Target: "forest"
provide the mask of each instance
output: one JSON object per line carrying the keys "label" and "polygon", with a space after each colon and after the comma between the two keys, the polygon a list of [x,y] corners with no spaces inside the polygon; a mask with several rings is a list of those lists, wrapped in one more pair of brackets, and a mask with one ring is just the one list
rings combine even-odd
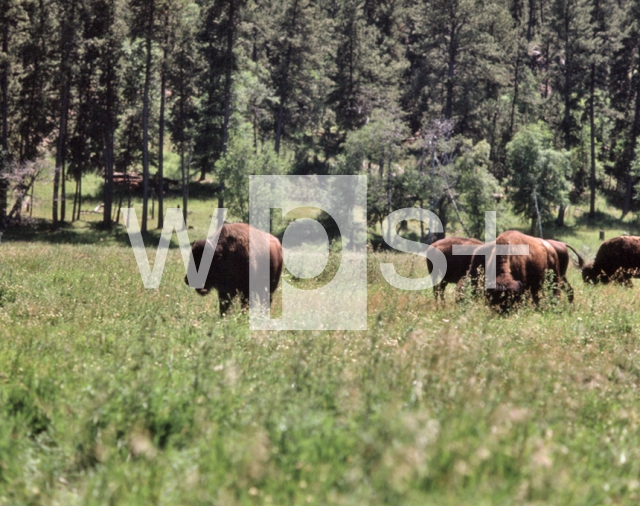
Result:
{"label": "forest", "polygon": [[[187,219],[189,183],[208,180],[207,191],[236,218],[247,220],[248,174],[368,174],[368,219],[374,226],[392,209],[417,206],[434,210],[445,224],[456,220],[469,235],[482,235],[485,210],[506,205],[534,226],[546,220],[562,227],[566,205],[582,203],[593,218],[597,190],[625,215],[634,209],[640,173],[637,140],[640,129],[640,1],[629,0],[0,0],[2,153],[0,157],[0,229],[19,220],[21,203],[43,170],[52,181],[51,228],[80,217],[83,175],[96,174],[105,180],[100,188],[105,228],[113,225],[126,196],[115,183],[133,175],[139,177],[143,232],[162,225],[167,151],[179,156],[178,185]],[[158,198],[157,223],[150,221],[149,199]]]}

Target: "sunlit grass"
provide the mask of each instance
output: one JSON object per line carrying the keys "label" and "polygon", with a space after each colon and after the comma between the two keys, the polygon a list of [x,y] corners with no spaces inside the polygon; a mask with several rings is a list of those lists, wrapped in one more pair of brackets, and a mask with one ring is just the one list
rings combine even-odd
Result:
{"label": "sunlit grass", "polygon": [[[238,311],[224,320],[219,319],[216,296],[199,297],[183,283],[184,270],[178,250],[171,249],[160,289],[144,290],[126,235],[96,230],[84,222],[71,229],[94,244],[66,244],[51,235],[27,243],[11,236],[0,245],[0,503],[13,504],[470,504],[566,504],[637,503],[640,494],[639,303],[636,291],[616,286],[585,286],[574,268],[568,274],[576,293],[573,307],[564,298],[500,317],[478,300],[455,304],[453,287],[448,288],[446,305],[437,306],[430,291],[413,293],[394,289],[384,282],[378,265],[392,261],[401,275],[424,276],[424,262],[420,258],[392,253],[368,253],[368,331],[356,332],[250,332],[247,316]],[[577,248],[597,246],[598,227],[567,228],[566,239]],[[213,202],[193,202],[192,239],[206,232]]]}

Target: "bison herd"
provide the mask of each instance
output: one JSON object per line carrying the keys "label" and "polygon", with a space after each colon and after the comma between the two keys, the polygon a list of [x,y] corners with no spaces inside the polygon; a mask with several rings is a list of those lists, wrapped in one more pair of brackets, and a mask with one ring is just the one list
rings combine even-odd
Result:
{"label": "bison herd", "polygon": [[[530,236],[517,231],[506,231],[499,235],[494,242],[480,244],[474,239],[451,237],[434,242],[431,246],[438,249],[444,254],[450,268],[440,283],[433,287],[436,300],[443,297],[445,287],[449,283],[456,283],[459,294],[465,282],[469,282],[472,292],[479,292],[482,275],[491,261],[495,262],[495,286],[484,290],[485,296],[492,305],[503,309],[520,300],[525,294],[530,296],[534,303],[538,303],[546,282],[550,283],[557,296],[562,291],[566,292],[569,300],[573,302],[573,290],[566,276],[570,258],[569,250],[576,255],[575,265],[581,270],[584,282],[595,283],[607,283],[611,281],[629,285],[631,277],[640,277],[640,237],[624,236],[611,239],[602,244],[593,263],[586,265],[583,259],[574,248],[563,242],[551,239],[546,240]],[[529,251],[529,255],[515,254],[501,255],[492,250],[501,245],[527,245]],[[472,255],[453,255],[453,248],[455,244],[465,245],[478,244]],[[429,271],[433,268],[427,259]]]}
{"label": "bison herd", "polygon": [[[564,291],[569,300],[573,302],[573,290],[566,277],[571,251],[575,256],[574,264],[581,270],[584,281],[593,283],[613,281],[629,285],[631,277],[640,277],[640,237],[624,236],[611,239],[601,245],[592,264],[585,265],[582,257],[569,245],[561,241],[539,239],[514,230],[503,232],[493,242],[483,243],[475,239],[451,237],[436,241],[430,246],[442,252],[447,262],[445,272],[435,272],[432,262],[427,258],[428,271],[442,280],[433,287],[436,300],[443,300],[446,286],[451,283],[457,285],[457,293],[462,293],[464,284],[468,283],[473,293],[483,292],[488,301],[497,308],[505,309],[528,295],[537,304],[547,282],[557,296]],[[249,253],[249,237],[251,228],[248,224],[236,223],[222,226],[204,288],[195,289],[202,296],[214,289],[218,292],[221,314],[227,313],[234,296],[239,295],[243,306],[247,306],[249,301],[251,261]],[[273,293],[278,286],[283,266],[283,256],[280,241],[272,235],[254,230],[260,244],[254,260],[267,262],[270,267],[269,291]],[[192,252],[195,264],[199,268],[208,239],[193,243]],[[528,246],[528,254],[504,254],[504,246]],[[495,270],[495,284],[487,289],[482,283],[483,273]],[[465,246],[467,254],[455,254],[455,248]],[[190,283],[185,276],[185,283]]]}

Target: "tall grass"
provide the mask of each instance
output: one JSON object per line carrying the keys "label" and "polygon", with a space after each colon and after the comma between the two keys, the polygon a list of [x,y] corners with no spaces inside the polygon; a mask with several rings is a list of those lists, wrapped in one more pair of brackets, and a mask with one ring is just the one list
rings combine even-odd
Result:
{"label": "tall grass", "polygon": [[[634,504],[640,499],[639,304],[636,290],[613,286],[584,286],[576,269],[568,273],[576,293],[573,307],[564,299],[500,316],[477,300],[456,304],[450,287],[445,306],[437,306],[430,292],[402,292],[385,284],[378,264],[393,261],[401,275],[424,275],[423,260],[408,255],[370,252],[368,263],[368,331],[356,332],[250,332],[247,316],[238,311],[220,320],[215,295],[199,297],[183,283],[184,269],[177,249],[171,249],[160,289],[144,291],[131,249],[114,234],[97,231],[92,244],[66,244],[47,232],[29,243],[11,235],[0,246],[0,504],[560,504]],[[575,227],[568,242],[597,246],[597,230]],[[208,227],[205,202],[195,207],[193,238]]]}

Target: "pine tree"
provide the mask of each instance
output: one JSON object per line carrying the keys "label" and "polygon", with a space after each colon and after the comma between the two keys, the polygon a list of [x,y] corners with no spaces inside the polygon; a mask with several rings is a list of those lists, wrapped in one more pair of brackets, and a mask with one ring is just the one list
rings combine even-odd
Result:
{"label": "pine tree", "polygon": [[114,188],[113,174],[115,161],[116,133],[119,122],[119,115],[121,104],[121,70],[123,55],[123,45],[126,35],[126,26],[123,19],[127,13],[124,0],[92,0],[86,13],[88,26],[85,32],[85,44],[91,47],[85,64],[91,65],[95,73],[91,83],[91,88],[88,92],[89,123],[87,129],[92,137],[92,143],[97,149],[96,156],[103,168],[104,180],[104,192],[103,225],[109,229],[112,225],[112,219]]}
{"label": "pine tree", "polygon": [[52,45],[54,26],[53,5],[43,0],[24,4],[26,19],[17,49],[20,68],[18,76],[20,87],[16,106],[19,111],[17,118],[17,127],[19,138],[19,146],[15,158],[20,162],[36,159],[41,152],[42,142],[52,131],[54,127],[53,119],[56,115],[53,111],[52,89],[54,68],[52,54]]}
{"label": "pine tree", "polygon": [[287,0],[283,2],[272,2],[267,8],[273,20],[268,46],[272,84],[277,97],[277,104],[275,112],[275,139],[274,146],[276,153],[280,153],[282,141],[289,126],[293,131],[307,127],[315,121],[311,114],[317,103],[317,79],[314,74],[321,69],[320,61],[323,55],[318,23],[323,21],[319,9],[315,3],[310,0]]}
{"label": "pine tree", "polygon": [[10,50],[10,42],[15,31],[23,14],[19,0],[0,0],[0,41],[1,46],[0,63],[0,83],[2,104],[0,113],[1,119],[0,185],[0,231],[4,230],[7,211],[7,197],[8,183],[3,174],[8,171],[11,160],[9,123],[10,107],[9,103],[11,99],[10,88],[10,76],[15,57]]}
{"label": "pine tree", "polygon": [[79,23],[78,14],[79,8],[77,0],[60,2],[58,14],[59,48],[58,78],[59,92],[59,113],[58,136],[56,148],[56,156],[53,189],[52,220],[52,227],[55,231],[58,227],[58,203],[60,196],[60,186],[62,186],[61,197],[60,220],[64,222],[66,209],[65,180],[65,170],[68,139],[68,131],[69,113],[71,106],[71,98],[74,63],[77,57],[76,44],[77,37],[76,32]]}
{"label": "pine tree", "polygon": [[186,158],[191,158],[193,147],[197,114],[197,106],[195,98],[197,93],[198,55],[196,49],[195,29],[200,13],[198,5],[194,3],[185,2],[176,6],[175,17],[175,44],[167,68],[167,80],[171,95],[169,103],[169,120],[168,125],[173,143],[177,147],[180,157],[183,204],[183,216],[186,224],[188,216],[188,195],[189,169]]}
{"label": "pine tree", "polygon": [[568,154],[553,149],[551,134],[543,124],[532,124],[521,129],[507,146],[507,162],[511,169],[512,175],[509,182],[510,192],[510,200],[515,213],[531,219],[531,234],[533,234],[538,210],[543,221],[550,218],[555,206],[565,206],[567,201],[568,186],[566,175],[569,169],[569,161]]}
{"label": "pine tree", "polygon": [[596,176],[597,157],[596,152],[596,109],[600,116],[610,114],[606,109],[606,90],[610,77],[613,54],[620,48],[620,39],[619,35],[623,25],[623,15],[624,11],[615,0],[592,0],[591,22],[594,33],[594,43],[592,47],[589,81],[590,169],[589,185],[590,189],[590,205],[589,218],[595,218],[595,202],[597,181]]}
{"label": "pine tree", "polygon": [[620,32],[620,46],[614,53],[611,69],[610,93],[613,107],[618,114],[612,137],[613,166],[610,171],[616,178],[623,191],[622,212],[623,216],[631,210],[633,191],[635,181],[632,167],[636,150],[637,138],[640,132],[640,56],[640,2],[634,0],[626,4],[626,9],[622,15],[623,23]]}
{"label": "pine tree", "polygon": [[141,226],[141,232],[146,233],[148,229],[148,208],[149,186],[149,137],[150,93],[152,74],[154,33],[157,14],[158,0],[131,0],[131,8],[133,16],[132,29],[132,35],[144,40],[145,55],[144,78],[144,84],[142,100],[142,142],[143,194],[143,204]]}
{"label": "pine tree", "polygon": [[511,22],[508,12],[502,3],[492,3],[484,4],[475,0],[437,0],[417,6],[410,36],[411,86],[408,90],[409,96],[406,102],[411,111],[412,128],[416,128],[421,124],[423,115],[427,114],[429,118],[442,118],[455,121],[456,132],[465,134],[473,132],[479,137],[484,136],[482,125],[487,115],[486,107],[499,99],[501,88],[507,84],[505,44],[504,39],[510,30]]}
{"label": "pine tree", "polygon": [[[374,109],[393,108],[398,106],[400,77],[406,69],[406,62],[404,58],[398,58],[402,51],[393,43],[397,36],[393,28],[389,27],[390,35],[384,35],[378,26],[368,19],[376,19],[376,10],[371,10],[368,17],[365,10],[367,6],[356,0],[349,0],[339,3],[335,11],[336,25],[333,32],[336,46],[332,51],[334,69],[330,74],[333,88],[327,98],[327,102],[335,113],[338,125],[344,132],[363,126]],[[386,12],[384,27],[395,24],[390,20],[394,14]],[[389,52],[390,47],[394,48],[395,58]]]}

